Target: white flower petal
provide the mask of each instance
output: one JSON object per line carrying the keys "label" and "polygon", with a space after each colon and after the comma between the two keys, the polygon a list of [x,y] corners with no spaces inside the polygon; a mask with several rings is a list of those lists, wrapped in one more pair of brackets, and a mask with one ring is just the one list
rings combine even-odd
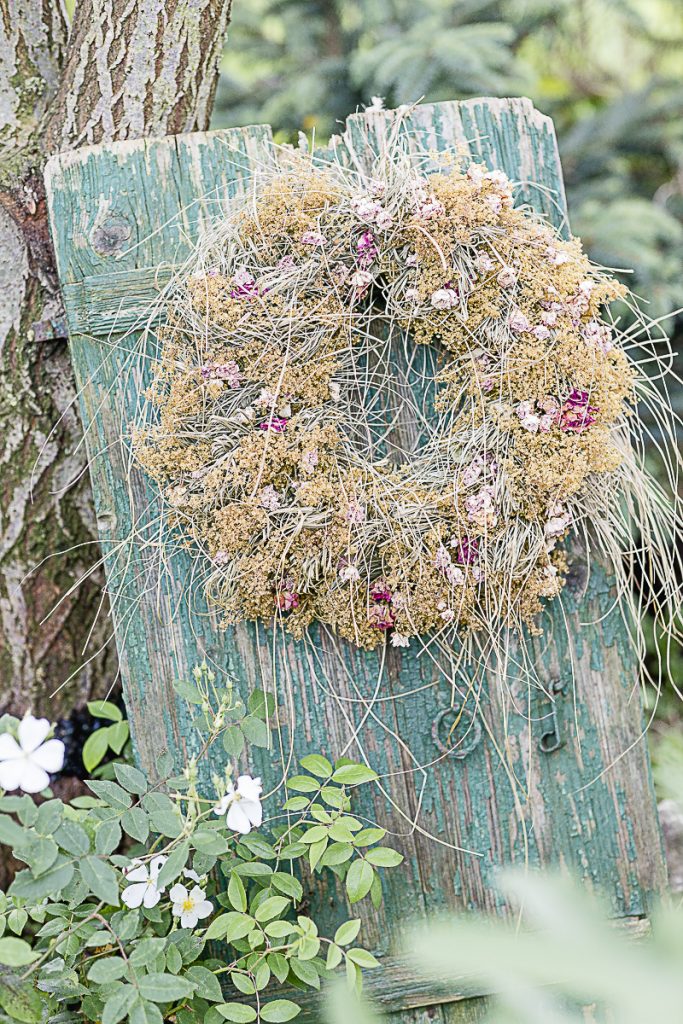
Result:
{"label": "white flower petal", "polygon": [[181,903],[188,899],[188,891],[186,887],[180,883],[176,883],[171,889],[169,893],[169,897],[173,903]]}
{"label": "white flower petal", "polygon": [[198,917],[196,912],[194,909],[191,911],[186,911],[181,914],[180,920],[182,928],[194,928],[198,922]]}
{"label": "white flower petal", "polygon": [[19,788],[24,766],[24,758],[8,760],[0,761],[0,788],[6,791],[12,791]]}
{"label": "white flower petal", "polygon": [[150,876],[151,879],[156,879],[167,859],[167,857],[163,855],[158,855],[157,857],[153,858],[149,866]]}
{"label": "white flower petal", "polygon": [[205,899],[205,894],[204,890],[200,886],[194,886],[189,895],[189,899],[194,903],[198,903]]}
{"label": "white flower petal", "polygon": [[229,829],[244,834],[248,834],[251,830],[251,823],[249,818],[242,808],[243,801],[236,802],[231,804],[227,814],[227,824]]}
{"label": "white flower petal", "polygon": [[152,884],[147,883],[146,889],[143,900],[143,904],[145,908],[150,909],[157,905],[161,897],[163,890],[159,890]]}
{"label": "white flower petal", "polygon": [[49,786],[49,776],[40,766],[35,764],[28,758],[22,761],[16,762],[22,766],[22,770],[19,783],[20,788],[26,793],[34,794],[39,793]]}
{"label": "white flower petal", "polygon": [[147,882],[139,882],[128,886],[122,891],[121,899],[125,906],[131,909],[135,909],[141,906],[146,893],[147,887]]}
{"label": "white flower petal", "polygon": [[132,862],[132,867],[124,869],[124,874],[127,881],[137,883],[146,883],[149,877],[147,866],[136,860]]}
{"label": "white flower petal", "polygon": [[194,909],[198,919],[203,919],[211,915],[213,911],[213,905],[209,900],[204,900],[196,905]]}
{"label": "white flower petal", "polygon": [[31,715],[27,715],[21,721],[18,728],[18,736],[20,745],[25,752],[32,752],[44,741],[50,730],[51,725],[48,719],[37,719]]}
{"label": "white flower petal", "polygon": [[65,751],[65,747],[63,742],[57,739],[51,739],[41,745],[31,754],[30,758],[32,762],[42,768],[47,772],[53,774],[61,771],[64,763]]}
{"label": "white flower petal", "polygon": [[198,883],[200,882],[200,877],[194,870],[190,869],[184,869],[183,873],[184,877],[185,877]]}
{"label": "white flower petal", "polygon": [[241,801],[241,806],[252,825],[253,826],[257,827],[261,825],[263,816],[263,811],[260,802],[248,800]]}
{"label": "white flower petal", "polygon": [[243,775],[238,778],[237,789],[238,794],[247,800],[254,801],[258,800],[262,791],[262,786],[260,777],[254,778],[248,775]]}
{"label": "white flower petal", "polygon": [[0,735],[0,761],[23,757],[23,752],[15,739],[10,733],[4,733]]}

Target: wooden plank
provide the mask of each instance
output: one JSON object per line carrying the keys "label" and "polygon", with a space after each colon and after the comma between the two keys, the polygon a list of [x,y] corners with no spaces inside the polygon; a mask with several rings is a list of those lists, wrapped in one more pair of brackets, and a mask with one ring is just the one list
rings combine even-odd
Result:
{"label": "wooden plank", "polygon": [[[129,714],[139,760],[152,774],[160,751],[169,748],[180,762],[193,751],[185,708],[176,700],[171,683],[204,657],[220,672],[231,673],[243,691],[260,686],[277,695],[282,720],[275,748],[259,756],[256,766],[270,789],[293,757],[318,749],[334,758],[346,750],[352,727],[359,733],[349,755],[364,754],[385,777],[393,806],[380,789],[366,799],[361,812],[389,828],[406,857],[404,868],[388,874],[382,911],[363,911],[371,945],[385,954],[406,919],[445,907],[498,908],[494,869],[502,863],[563,863],[611,894],[616,914],[643,915],[666,880],[635,681],[635,663],[612,599],[610,580],[596,567],[585,589],[578,571],[563,603],[548,620],[553,647],[541,656],[545,680],[569,679],[569,658],[575,662],[576,688],[557,700],[562,746],[547,755],[538,749],[553,708],[541,692],[532,694],[527,718],[508,690],[495,688],[482,696],[482,730],[464,758],[443,752],[437,743],[452,697],[434,665],[411,650],[364,654],[313,629],[309,642],[296,643],[259,626],[242,625],[226,634],[217,632],[201,595],[185,600],[197,568],[187,551],[173,551],[164,569],[157,568],[159,507],[153,490],[134,466],[122,435],[135,418],[155,340],[133,328],[156,286],[149,269],[182,263],[201,228],[219,214],[248,179],[250,162],[269,158],[269,131],[261,127],[91,148],[52,158],[46,176],[57,259],[72,331],[71,341]],[[566,209],[553,126],[525,100],[478,100],[417,107],[403,122],[407,137],[436,146],[460,145],[521,181],[520,196],[566,230]],[[393,123],[392,111],[353,116],[336,154],[367,153]],[[308,882],[312,910],[329,930],[349,912],[343,896],[334,885]],[[515,795],[490,737],[506,737],[508,759],[527,790]],[[266,807],[274,813],[281,798],[277,794]]]}

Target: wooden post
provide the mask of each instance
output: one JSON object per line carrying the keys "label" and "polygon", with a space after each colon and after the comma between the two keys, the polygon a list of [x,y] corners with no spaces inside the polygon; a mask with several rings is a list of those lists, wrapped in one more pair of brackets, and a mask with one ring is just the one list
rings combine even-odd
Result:
{"label": "wooden post", "polygon": [[[638,922],[666,883],[633,657],[604,571],[594,566],[587,588],[580,568],[569,583],[563,615],[555,609],[547,632],[554,640],[539,664],[554,701],[536,693],[520,715],[507,693],[491,688],[461,750],[448,752],[451,693],[429,662],[410,651],[389,650],[380,683],[383,700],[363,722],[350,757],[363,752],[388,781],[394,808],[378,788],[361,811],[394,832],[407,861],[389,875],[382,911],[366,913],[367,935],[384,962],[370,986],[400,1021],[478,1022],[485,1004],[460,979],[438,989],[417,983],[408,967],[390,956],[392,941],[408,918],[444,908],[499,908],[493,875],[500,864],[564,864],[612,896],[615,915]],[[190,752],[186,714],[171,685],[205,657],[234,676],[244,690],[261,687],[275,694],[283,718],[277,748],[264,753],[257,765],[266,782],[279,778],[282,760],[319,750],[335,759],[363,718],[362,699],[372,696],[380,671],[378,655],[331,642],[314,629],[310,643],[278,639],[261,627],[245,624],[225,634],[215,631],[208,610],[196,594],[191,608],[183,599],[194,568],[189,552],[173,552],[168,572],[158,577],[151,555],[158,531],[157,495],[133,464],[123,436],[136,415],[153,339],[144,350],[140,333],[149,305],[204,227],[225,210],[271,142],[269,128],[255,127],[88,148],[53,158],[46,169],[51,222],[68,319],[102,543],[105,553],[127,704],[140,763],[153,774],[159,752],[168,748],[180,763]],[[519,182],[518,196],[566,230],[566,209],[553,125],[526,100],[486,99],[421,106],[405,119],[404,130],[429,148],[458,145]],[[351,116],[338,152],[368,153],[393,123],[392,111]],[[310,884],[313,909],[331,929],[347,914],[342,892]],[[528,789],[516,798],[490,736],[507,739],[507,758]],[[411,769],[437,762],[425,772]]]}

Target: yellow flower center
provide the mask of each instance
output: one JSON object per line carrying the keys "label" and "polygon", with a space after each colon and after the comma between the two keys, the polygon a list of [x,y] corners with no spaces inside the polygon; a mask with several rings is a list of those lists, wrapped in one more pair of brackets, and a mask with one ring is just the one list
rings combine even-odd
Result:
{"label": "yellow flower center", "polygon": [[194,904],[193,899],[189,898],[184,900],[182,904],[182,912],[190,912],[194,909]]}

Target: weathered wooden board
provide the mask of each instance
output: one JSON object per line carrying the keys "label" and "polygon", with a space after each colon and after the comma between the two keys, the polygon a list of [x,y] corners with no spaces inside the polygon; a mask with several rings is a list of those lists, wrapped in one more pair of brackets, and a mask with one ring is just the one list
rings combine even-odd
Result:
{"label": "weathered wooden board", "polygon": [[[616,915],[642,917],[664,885],[665,876],[633,658],[604,573],[595,567],[586,586],[580,569],[573,577],[564,603],[548,620],[549,647],[538,655],[545,681],[570,684],[572,661],[577,683],[558,693],[554,705],[540,692],[516,705],[508,692],[495,687],[482,697],[483,728],[473,727],[457,753],[446,748],[452,693],[430,661],[410,651],[388,650],[383,667],[377,654],[364,654],[315,630],[309,643],[294,643],[251,624],[218,634],[200,596],[184,600],[196,567],[188,552],[174,552],[162,574],[153,555],[158,536],[158,503],[154,491],[133,465],[123,435],[136,414],[155,339],[141,339],[140,328],[150,302],[188,252],[202,227],[221,214],[270,144],[270,129],[258,127],[83,149],[51,159],[46,174],[52,226],[76,372],[127,703],[140,763],[152,773],[160,751],[170,749],[181,762],[190,753],[186,713],[176,700],[171,683],[204,657],[239,680],[244,691],[259,686],[276,694],[283,716],[275,747],[256,763],[267,785],[276,783],[290,756],[320,750],[331,757],[364,755],[382,775],[393,806],[379,788],[361,810],[396,834],[395,844],[406,854],[405,866],[389,874],[382,911],[366,913],[370,942],[385,956],[406,920],[440,908],[498,908],[493,879],[497,865],[563,863],[610,893]],[[526,100],[486,100],[419,106],[402,123],[406,135],[434,148],[458,145],[519,181],[518,196],[566,230],[566,210],[553,125]],[[409,966],[391,961],[373,987],[392,994],[390,1006],[402,1022],[481,1020],[478,1000],[445,997],[416,983]],[[368,153],[395,121],[392,111],[351,116],[338,152]],[[311,903],[330,928],[347,912],[340,891],[315,884],[311,888]],[[506,744],[507,757],[522,785],[515,795],[491,736]]]}

